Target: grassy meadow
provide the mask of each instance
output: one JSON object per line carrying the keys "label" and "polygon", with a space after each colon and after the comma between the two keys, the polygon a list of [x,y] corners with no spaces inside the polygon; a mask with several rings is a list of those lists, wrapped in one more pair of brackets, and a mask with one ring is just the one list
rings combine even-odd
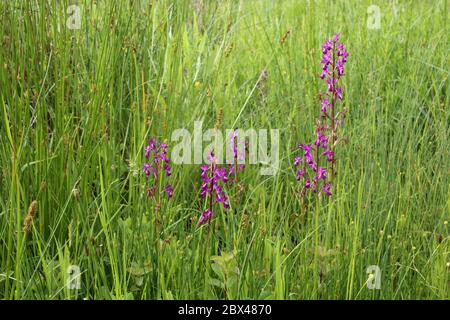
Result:
{"label": "grassy meadow", "polygon": [[[449,1],[327,0],[210,0],[110,0],[10,0],[1,2],[0,85],[0,299],[450,299],[450,172]],[[192,133],[194,121],[203,121],[203,128],[231,128],[280,129],[280,168],[275,176],[260,176],[261,165],[248,165],[240,172],[241,190],[227,189],[231,208],[227,210],[217,206],[211,222],[202,226],[197,223],[205,205],[200,196],[200,164],[172,165],[173,199],[157,204],[145,194],[149,181],[143,171],[144,149],[151,136],[168,143],[170,156],[172,131],[183,127]],[[314,120],[320,113],[319,94],[327,89],[320,77],[321,44],[337,31],[350,54],[342,81],[347,117],[338,132],[345,142],[336,146],[336,177],[333,182],[334,195],[305,204],[299,196],[293,163],[298,144],[314,138]],[[381,287],[373,289],[366,287],[372,280],[366,269],[379,266]],[[372,4],[380,8],[380,28],[370,25]],[[78,13],[80,25],[67,23]],[[268,78],[261,84],[261,74],[265,70]]]}

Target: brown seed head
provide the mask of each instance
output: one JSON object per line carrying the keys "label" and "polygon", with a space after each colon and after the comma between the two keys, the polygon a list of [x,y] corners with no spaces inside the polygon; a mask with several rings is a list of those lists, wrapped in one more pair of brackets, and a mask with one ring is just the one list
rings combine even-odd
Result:
{"label": "brown seed head", "polygon": [[31,228],[33,220],[35,217],[37,213],[37,206],[38,204],[36,200],[35,200],[33,201],[32,201],[29,207],[27,216],[25,218],[23,224],[23,231],[27,234],[29,234],[31,232]]}

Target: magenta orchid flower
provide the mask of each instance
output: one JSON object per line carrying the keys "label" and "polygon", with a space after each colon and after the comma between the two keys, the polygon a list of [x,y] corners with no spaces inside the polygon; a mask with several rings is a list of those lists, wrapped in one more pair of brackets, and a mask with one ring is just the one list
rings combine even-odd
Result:
{"label": "magenta orchid flower", "polygon": [[[331,181],[334,175],[335,150],[334,149],[336,142],[336,129],[341,123],[336,112],[337,102],[343,100],[343,88],[338,84],[345,73],[344,67],[349,55],[344,46],[340,41],[340,35],[336,32],[332,38],[326,40],[322,47],[322,57],[321,61],[322,67],[320,77],[325,83],[327,87],[327,92],[322,96],[321,103],[321,118],[331,123],[324,125],[319,118],[316,122],[316,139],[313,144],[299,144],[298,148],[303,153],[302,156],[296,155],[294,159],[294,166],[296,169],[296,179],[299,181],[304,180],[302,193],[303,196],[307,190],[312,190],[316,193],[321,192],[328,196],[332,195],[331,189],[332,187]],[[321,166],[323,162],[327,166]]]}
{"label": "magenta orchid flower", "polygon": [[[145,157],[147,161],[143,166],[143,169],[147,177],[151,177],[152,185],[147,188],[147,197],[153,197],[157,188],[158,184],[158,179],[162,178],[163,174],[159,175],[162,171],[166,177],[170,177],[172,173],[169,159],[167,155],[168,148],[167,144],[163,143],[158,144],[154,138],[150,138],[148,144],[145,148]],[[166,184],[163,189],[163,190],[167,195],[169,199],[173,197],[173,189],[171,184]]]}

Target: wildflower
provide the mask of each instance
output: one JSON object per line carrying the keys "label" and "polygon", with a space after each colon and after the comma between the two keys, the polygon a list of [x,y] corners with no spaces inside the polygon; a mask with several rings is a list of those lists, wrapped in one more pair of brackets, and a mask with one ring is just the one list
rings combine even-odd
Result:
{"label": "wildflower", "polygon": [[343,97],[342,92],[342,88],[338,87],[335,89],[335,93],[340,100],[342,100]]}
{"label": "wildflower", "polygon": [[332,44],[330,40],[327,40],[323,46],[322,45],[323,53],[324,54],[326,54],[330,49],[331,51],[332,45]]}
{"label": "wildflower", "polygon": [[295,156],[294,165],[296,167],[299,165],[302,159],[300,156]]}
{"label": "wildflower", "polygon": [[299,148],[304,150],[308,152],[310,152],[312,148],[312,146],[307,144],[299,144]]}
{"label": "wildflower", "polygon": [[144,163],[143,167],[146,175],[148,178],[150,175],[150,173],[152,173],[154,177],[154,179],[157,179],[157,171],[156,167],[153,166],[147,163]]}
{"label": "wildflower", "polygon": [[323,99],[321,104],[322,104],[321,112],[324,113],[326,113],[327,109],[329,106],[330,105],[328,99]]}
{"label": "wildflower", "polygon": [[323,56],[321,61],[322,65],[322,73],[320,77],[323,80],[325,80],[328,86],[328,91],[333,95],[342,97],[342,88],[338,88],[335,86],[338,81],[344,74],[344,66],[347,61],[349,54],[342,43],[338,43],[339,39],[339,34],[336,33],[331,39],[328,39],[322,47],[323,51]]}
{"label": "wildflower", "polygon": [[[336,32],[331,38],[326,40],[322,47],[322,56],[321,63],[322,67],[320,77],[324,81],[327,86],[327,91],[322,95],[321,106],[321,117],[317,119],[315,128],[316,138],[312,144],[299,144],[298,147],[303,153],[303,157],[296,155],[294,159],[294,166],[296,169],[296,180],[304,180],[303,190],[300,194],[304,195],[306,190],[312,190],[317,193],[322,192],[328,196],[332,195],[331,189],[332,187],[331,181],[334,175],[334,157],[335,153],[334,149],[337,137],[336,130],[341,123],[341,119],[337,116],[345,117],[345,109],[340,113],[336,113],[336,106],[337,102],[343,99],[343,89],[339,82],[345,72],[345,64],[349,55],[342,43],[339,43],[340,35]],[[326,162],[326,166],[321,165]]]}
{"label": "wildflower", "polygon": [[300,178],[303,177],[305,173],[302,169],[298,169],[297,172],[297,180],[298,180],[302,179]]}
{"label": "wildflower", "polygon": [[169,199],[172,198],[173,194],[173,189],[172,185],[168,184],[164,189],[164,190],[167,194]]}
{"label": "wildflower", "polygon": [[202,214],[199,220],[199,224],[202,225],[206,223],[212,217],[212,213],[213,213],[211,208],[207,208]]}
{"label": "wildflower", "polygon": [[306,180],[305,185],[305,186],[307,189],[311,188],[311,181],[310,179]]}
{"label": "wildflower", "polygon": [[[160,185],[156,182],[165,174],[167,178],[172,175],[170,163],[167,153],[168,151],[168,147],[166,143],[160,143],[158,144],[154,138],[150,138],[148,144],[145,148],[145,157],[147,161],[143,165],[143,169],[147,177],[152,176],[153,185],[147,188],[147,197],[153,197],[157,188]],[[173,188],[171,184],[166,184],[163,188],[163,192],[165,192],[170,200],[173,195]]]}
{"label": "wildflower", "polygon": [[334,151],[330,149],[327,149],[324,153],[323,151],[323,155],[324,155],[328,158],[326,158],[328,162],[334,161],[333,160]]}
{"label": "wildflower", "polygon": [[328,137],[326,137],[320,129],[318,130],[316,130],[317,136],[317,138],[314,144],[317,146],[322,146],[323,149],[325,149],[328,141]]}
{"label": "wildflower", "polygon": [[326,183],[323,185],[323,189],[325,193],[327,196],[331,196],[332,194],[330,190],[331,189],[331,185],[328,183]]}
{"label": "wildflower", "polygon": [[228,183],[228,171],[226,168],[219,166],[213,152],[208,155],[208,160],[210,163],[210,165],[201,165],[201,176],[202,182],[200,190],[200,198],[209,200],[209,208],[203,212],[201,217],[199,220],[199,224],[204,224],[212,217],[213,213],[213,206],[217,203],[221,203],[225,209],[229,209],[229,204],[228,199],[223,189],[224,184]]}
{"label": "wildflower", "polygon": [[316,178],[318,180],[326,180],[326,172],[327,170],[323,167],[319,167],[318,172]]}
{"label": "wildflower", "polygon": [[336,90],[335,89],[336,80],[330,77],[326,79],[326,83],[328,86],[328,91],[332,93]]}
{"label": "wildflower", "polygon": [[322,72],[320,76],[320,77],[322,80],[325,79],[325,78],[328,74],[328,67],[324,67],[322,70]]}

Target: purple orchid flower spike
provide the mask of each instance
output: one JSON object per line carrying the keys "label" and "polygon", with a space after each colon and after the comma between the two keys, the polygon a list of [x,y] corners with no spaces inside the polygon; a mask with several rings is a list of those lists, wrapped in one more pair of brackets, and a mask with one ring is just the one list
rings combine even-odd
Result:
{"label": "purple orchid flower spike", "polygon": [[211,219],[213,212],[211,208],[207,208],[202,214],[199,220],[199,224],[202,225],[209,221]]}
{"label": "purple orchid flower spike", "polygon": [[[337,118],[341,115],[345,117],[345,112],[337,113],[336,110],[338,102],[344,99],[343,87],[339,84],[345,73],[345,65],[348,59],[349,55],[344,46],[340,41],[340,35],[336,32],[331,38],[326,40],[322,47],[321,71],[320,78],[326,83],[327,91],[322,95],[321,102],[321,118],[317,119],[315,128],[316,138],[313,144],[299,144],[298,147],[303,156],[296,155],[294,159],[294,166],[296,169],[296,179],[303,182],[303,189],[300,195],[305,195],[307,190],[311,190],[317,193],[322,192],[327,196],[331,196],[332,181],[334,176],[335,148],[337,140],[337,128],[343,121]],[[323,120],[329,123],[322,123]]]}
{"label": "purple orchid flower spike", "polygon": [[[147,188],[147,193],[148,197],[152,197],[156,195],[155,194],[159,186],[158,181],[159,179],[163,179],[163,176],[170,177],[172,173],[169,159],[167,154],[168,152],[168,147],[166,143],[157,143],[156,139],[150,138],[145,148],[145,157],[147,162],[143,164],[143,169],[147,177],[151,178],[152,184],[151,186]],[[171,199],[173,195],[173,188],[171,184],[166,184],[162,191],[166,193],[169,199]]]}
{"label": "purple orchid flower spike", "polygon": [[202,181],[200,191],[200,197],[208,202],[209,202],[209,208],[203,212],[199,220],[200,225],[204,224],[212,218],[214,212],[213,209],[215,204],[221,203],[224,209],[229,209],[229,204],[228,199],[224,191],[224,186],[228,181],[228,170],[225,168],[218,165],[213,151],[212,150],[208,156],[209,165],[201,165],[201,172],[200,176]]}

